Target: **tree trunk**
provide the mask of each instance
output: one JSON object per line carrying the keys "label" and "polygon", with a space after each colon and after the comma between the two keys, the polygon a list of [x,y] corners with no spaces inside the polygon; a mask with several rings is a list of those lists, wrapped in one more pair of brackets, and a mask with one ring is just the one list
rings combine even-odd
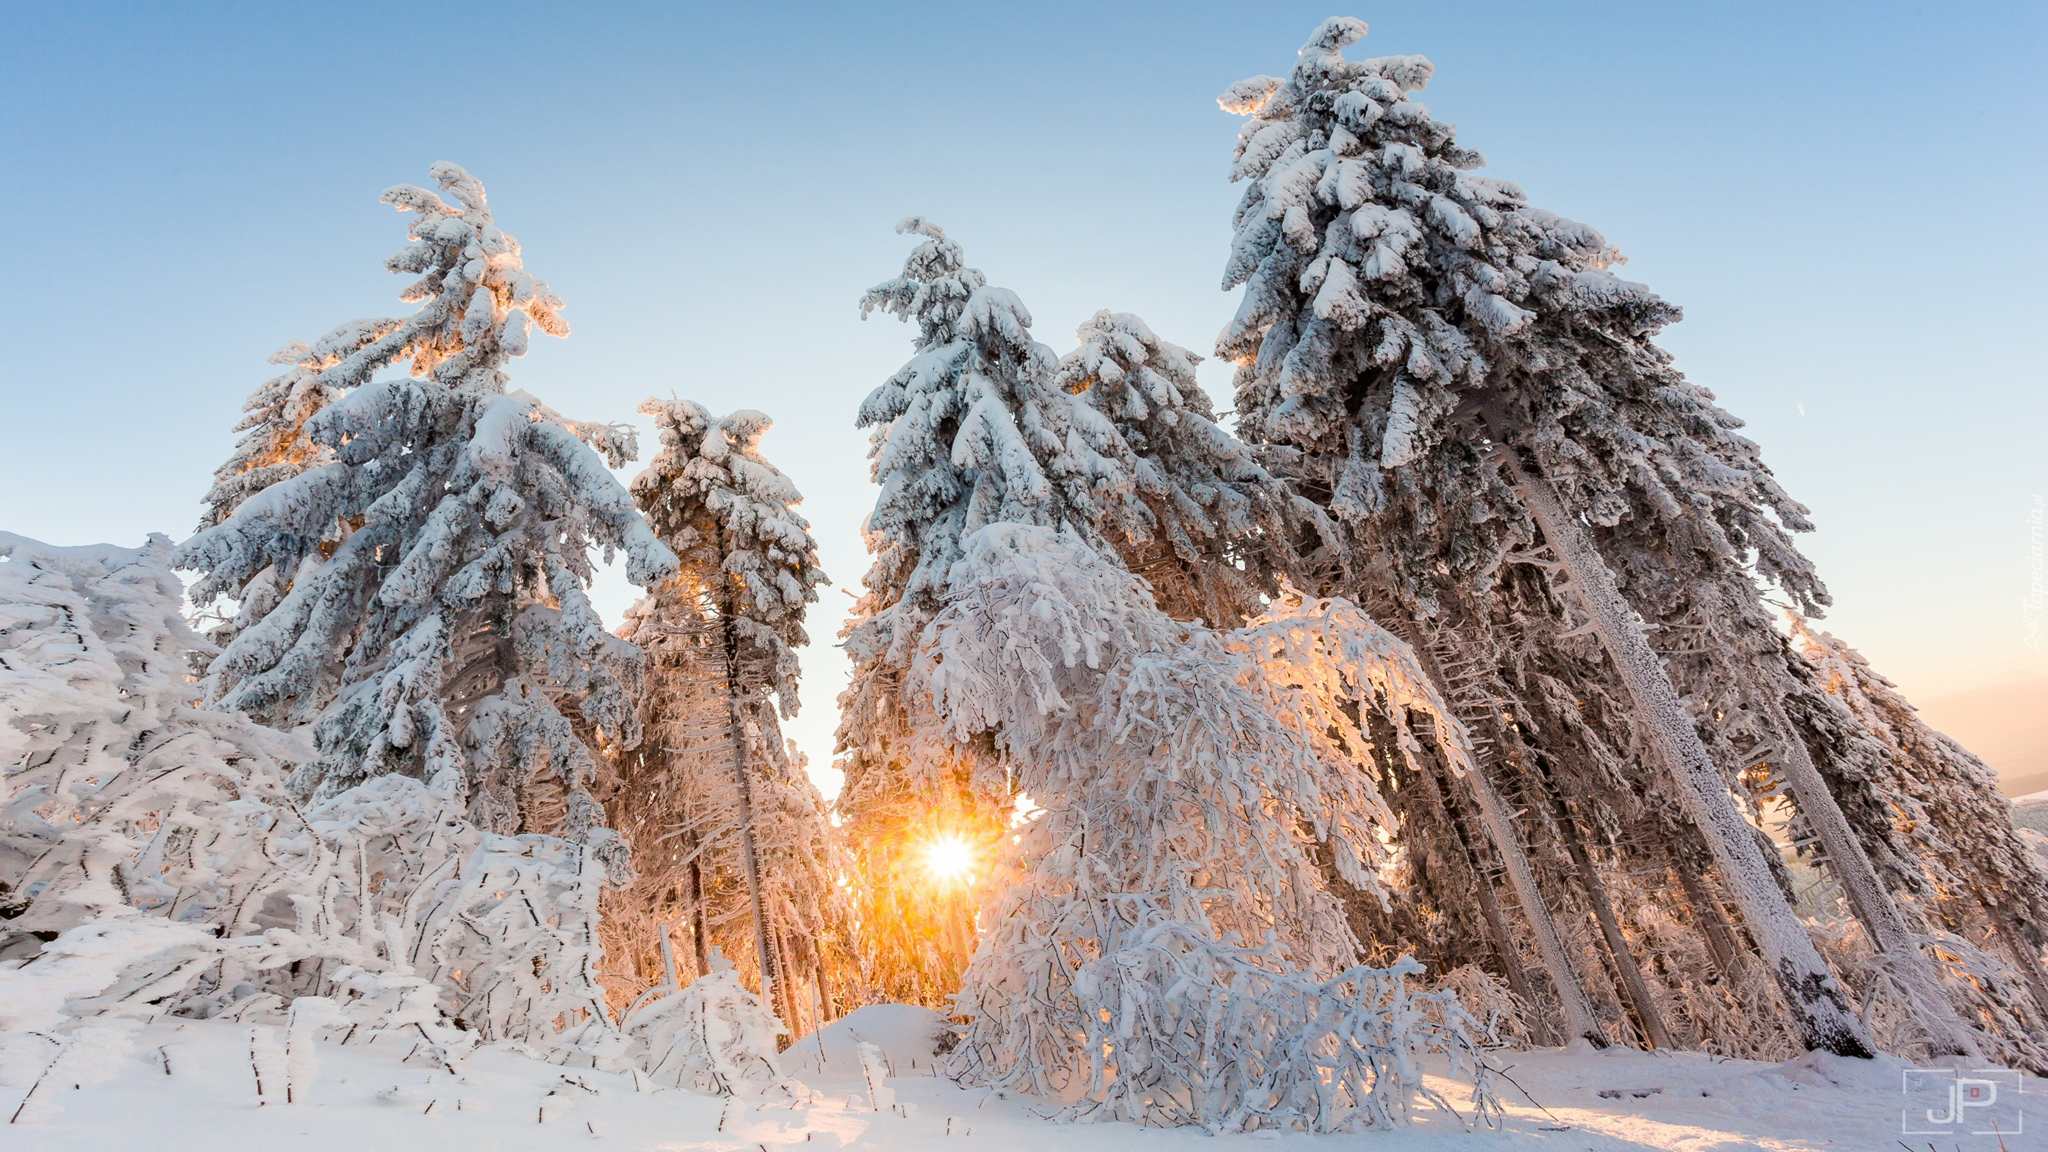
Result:
{"label": "tree trunk", "polygon": [[[1563,1008],[1566,1035],[1585,1039],[1599,1048],[1608,1043],[1541,894],[1521,843],[1504,804],[1476,760],[1472,771],[1464,776],[1488,834],[1502,860],[1511,885],[1538,942],[1540,953]],[[1396,618],[1397,629],[1450,702],[1450,685],[1434,652],[1417,642],[1417,630],[1408,620]]]}
{"label": "tree trunk", "polygon": [[[751,918],[760,975],[761,1001],[771,1012],[777,1009],[776,993],[779,986],[764,907],[754,832],[754,817],[742,705],[740,699],[739,642],[735,626],[737,596],[729,575],[721,584],[719,611],[725,675],[729,735],[738,800],[742,866],[748,891]],[[718,554],[726,555],[726,543],[722,526]]]}
{"label": "tree trunk", "polygon": [[838,1018],[831,991],[826,981],[823,960],[823,952],[821,948],[814,956],[813,972],[814,984],[813,996],[820,1027],[829,1022]]}
{"label": "tree trunk", "polygon": [[1763,699],[1767,720],[1776,732],[1794,801],[1821,843],[1854,915],[1861,922],[1877,952],[1891,959],[1894,973],[1916,1001],[1916,1020],[1927,1030],[1935,1056],[1962,1055],[1978,1061],[1983,1057],[1971,1031],[1960,1018],[1934,970],[1911,933],[1813,761],[1806,746],[1776,698]]}
{"label": "tree trunk", "polygon": [[792,1041],[799,1035],[799,1021],[802,1005],[797,993],[797,980],[791,960],[791,951],[787,934],[782,925],[778,924],[772,934],[777,951],[776,970],[780,975],[779,986],[781,1003],[786,1014],[782,1017],[790,1027]]}
{"label": "tree trunk", "polygon": [[[1487,873],[1466,829],[1464,813],[1453,797],[1438,793],[1437,798],[1467,863],[1476,880],[1476,894],[1496,952],[1511,990],[1532,1010],[1532,1017],[1529,1021],[1532,1041],[1539,1045],[1547,1045],[1551,1042],[1550,1031],[1542,1017],[1534,1013],[1537,1004],[1513,936],[1505,921],[1493,885],[1493,880]],[[1438,792],[1433,779],[1430,783],[1432,792]]]}
{"label": "tree trunk", "polygon": [[690,836],[684,848],[691,852],[689,872],[691,903],[690,908],[693,950],[697,976],[703,976],[710,972],[708,949],[708,921],[705,908],[701,863],[696,854],[694,836]]}
{"label": "tree trunk", "polygon": [[1742,978],[1738,948],[1719,906],[1694,869],[1674,852],[1671,867],[1687,900],[1694,919],[1706,941],[1711,956],[1727,980],[1732,984]]}
{"label": "tree trunk", "polygon": [[1529,479],[1512,449],[1502,446],[1496,457],[1568,575],[1603,646],[1626,687],[1655,754],[1677,786],[1680,801],[1703,834],[1776,979],[1803,1045],[1847,1056],[1870,1058],[1875,1051],[1862,1025],[1777,885],[1747,822],[1740,815],[1661,662],[1657,659],[1605,562],[1561,504],[1546,478]]}
{"label": "tree trunk", "polygon": [[662,968],[663,986],[672,989],[679,988],[681,984],[675,964],[672,944],[667,923],[657,924],[658,947]]}
{"label": "tree trunk", "polygon": [[1630,1005],[1645,1038],[1652,1048],[1672,1049],[1673,1044],[1645,980],[1614,914],[1609,895],[1585,848],[1574,818],[1564,800],[1551,785],[1547,772],[1543,773],[1539,785],[1550,804],[1564,844],[1585,889],[1597,923]]}
{"label": "tree trunk", "polygon": [[2014,926],[2016,918],[2009,907],[2001,905],[1995,908],[1987,907],[1997,931],[2022,974],[2038,1009],[2044,1019],[2048,1019],[2048,973],[2044,973],[2038,952]]}
{"label": "tree trunk", "polygon": [[1608,1043],[1549,911],[1544,904],[1532,870],[1516,836],[1512,821],[1499,797],[1480,768],[1476,767],[1466,776],[1487,828],[1501,854],[1512,885],[1537,937],[1546,967],[1563,1003],[1567,1032],[1603,1048]]}
{"label": "tree trunk", "polygon": [[[1464,827],[1464,812],[1456,799],[1456,793],[1448,793],[1436,785],[1436,775],[1424,771],[1420,781],[1430,794],[1430,803],[1449,826],[1468,869],[1473,869],[1473,894],[1479,898],[1479,913],[1485,920],[1493,951],[1501,961],[1501,972],[1507,976],[1507,987],[1534,1011],[1537,1002],[1527,974],[1522,967],[1522,953],[1516,950],[1516,937],[1507,933],[1507,920],[1501,916],[1501,903],[1493,891],[1493,878],[1489,876]],[[1535,1043],[1549,1043],[1548,1031],[1540,1019],[1529,1019]],[[1432,755],[1432,764],[1442,768],[1442,761]]]}

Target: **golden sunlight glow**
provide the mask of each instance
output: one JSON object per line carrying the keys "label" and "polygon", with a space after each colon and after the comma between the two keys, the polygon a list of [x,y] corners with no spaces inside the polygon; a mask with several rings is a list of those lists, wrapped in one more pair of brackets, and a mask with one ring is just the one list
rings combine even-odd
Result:
{"label": "golden sunlight glow", "polygon": [[924,868],[932,879],[943,884],[965,882],[974,867],[974,850],[967,842],[956,835],[949,834],[927,841],[922,850]]}

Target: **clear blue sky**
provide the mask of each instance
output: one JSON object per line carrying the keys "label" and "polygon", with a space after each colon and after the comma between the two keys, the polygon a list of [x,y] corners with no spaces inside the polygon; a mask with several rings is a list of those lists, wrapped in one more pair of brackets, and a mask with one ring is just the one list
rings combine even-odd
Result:
{"label": "clear blue sky", "polygon": [[[1236,191],[1223,176],[1237,122],[1213,104],[1224,85],[1254,73],[1284,74],[1313,26],[1341,10],[1373,25],[1358,54],[1424,53],[1438,65],[1426,102],[1540,205],[1595,225],[1633,258],[1626,271],[1687,309],[1665,344],[1739,416],[1822,528],[1806,541],[1838,599],[1828,624],[1918,697],[2048,677],[2048,660],[2020,642],[2029,499],[2048,490],[2048,425],[2043,422],[2044,88],[2048,7],[2041,4],[1293,3],[1220,5],[601,5],[0,5],[0,526],[60,543],[186,533],[267,352],[351,318],[401,311],[380,260],[402,243],[403,222],[375,196],[448,158],[487,183],[498,219],[567,302],[573,337],[536,343],[514,380],[572,417],[625,420],[642,396],[673,391],[718,408],[759,407],[779,419],[765,446],[801,485],[837,586],[852,591],[866,565],[856,528],[870,501],[854,405],[907,355],[907,332],[892,320],[858,320],[860,290],[894,272],[907,246],[891,225],[913,211],[946,225],[995,282],[1018,290],[1057,350],[1096,307],[1140,312],[1166,337],[1205,353],[1235,303],[1217,288]],[[844,664],[816,643],[798,739],[822,766]],[[847,599],[830,590],[812,632],[829,642]],[[1210,364],[1203,382],[1227,401],[1228,372]],[[616,616],[627,589],[607,584],[602,604]]]}

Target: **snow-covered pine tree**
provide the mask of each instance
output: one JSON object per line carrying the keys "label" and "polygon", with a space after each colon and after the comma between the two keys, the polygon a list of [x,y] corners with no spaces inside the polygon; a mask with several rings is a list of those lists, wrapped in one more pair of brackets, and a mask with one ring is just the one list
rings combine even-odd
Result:
{"label": "snow-covered pine tree", "polygon": [[1078,328],[1079,346],[1060,359],[1055,381],[1099,414],[1109,427],[1083,421],[1076,429],[1096,453],[1116,461],[1129,473],[1130,483],[1097,489],[1101,533],[1119,550],[1126,567],[1148,581],[1168,614],[1228,628],[1258,614],[1280,579],[1317,564],[1309,546],[1331,543],[1322,510],[1299,497],[1221,425],[1194,372],[1201,357],[1156,336],[1141,317],[1102,310]]}
{"label": "snow-covered pine tree", "polygon": [[662,977],[661,941],[672,925],[686,927],[703,977],[712,947],[759,973],[763,997],[793,1026],[812,1010],[809,988],[832,998],[831,984],[845,981],[845,923],[837,881],[842,867],[823,801],[781,735],[777,715],[794,716],[805,613],[825,580],[806,521],[794,510],[802,496],[759,450],[769,419],[748,409],[717,418],[692,401],[650,399],[639,408],[657,424],[662,448],[630,488],[653,530],[679,558],[679,569],[631,610],[622,634],[647,653],[649,663],[640,702],[644,741],[616,758],[620,779],[610,806],[613,820],[635,851],[636,882],[608,901],[607,953],[649,985]]}
{"label": "snow-covered pine tree", "polygon": [[1218,353],[1236,364],[1240,433],[1301,450],[1300,483],[1369,549],[1387,549],[1406,610],[1422,621],[1435,616],[1446,585],[1486,591],[1511,548],[1541,536],[1621,680],[1647,742],[1707,845],[1775,975],[1805,1045],[1868,1055],[1870,1040],[1773,879],[1770,866],[1654,653],[1587,525],[1613,525],[1628,512],[1631,491],[1716,521],[1756,552],[1755,570],[1808,603],[1817,591],[1786,533],[1807,527],[1802,511],[1761,469],[1730,476],[1697,439],[1719,413],[1688,388],[1651,338],[1678,310],[1607,270],[1619,257],[1594,230],[1527,205],[1519,188],[1471,173],[1482,161],[1412,97],[1433,71],[1420,56],[1347,62],[1342,50],[1366,34],[1363,22],[1336,17],[1317,29],[1287,80],[1263,76],[1231,86],[1222,105],[1247,117],[1231,176],[1247,182],[1224,284],[1246,286],[1238,314],[1219,340]]}
{"label": "snow-covered pine tree", "polygon": [[[595,731],[630,747],[639,738],[630,698],[638,651],[605,632],[587,597],[592,548],[625,552],[629,579],[645,587],[674,572],[674,560],[605,469],[633,456],[631,436],[617,428],[568,421],[523,392],[506,392],[505,362],[526,352],[529,327],[564,336],[558,297],[524,271],[518,244],[494,224],[482,185],[457,165],[441,163],[430,171],[455,204],[416,186],[390,188],[382,200],[414,215],[410,245],[385,263],[394,272],[424,273],[401,297],[422,306],[404,319],[347,324],[309,354],[333,361],[315,379],[336,398],[306,421],[306,436],[335,458],[245,497],[228,517],[180,546],[175,561],[205,574],[208,591],[240,590],[265,569],[295,574],[277,606],[235,637],[210,666],[210,683],[224,706],[283,724],[311,723],[319,758],[292,778],[298,795],[328,798],[379,774],[401,772],[463,799],[479,826],[497,832],[559,831],[595,851],[619,881],[627,876],[626,856],[588,788],[596,767],[584,734]],[[410,375],[370,380],[379,370],[403,362]]]}
{"label": "snow-covered pine tree", "polygon": [[1000,521],[1065,525],[1094,540],[1095,492],[1124,482],[1114,463],[1097,455],[1073,425],[1093,415],[1053,382],[1057,356],[1030,336],[1031,315],[1012,292],[989,286],[981,271],[964,266],[961,247],[928,221],[910,217],[897,230],[923,237],[898,276],[867,292],[862,314],[880,309],[917,326],[912,360],[864,399],[858,421],[871,432],[870,469],[881,492],[865,526],[873,561],[844,639],[855,670],[844,694],[834,752],[846,778],[838,803],[854,862],[855,896],[865,965],[878,993],[893,999],[940,1005],[953,993],[967,956],[977,895],[964,885],[935,883],[922,867],[931,844],[958,840],[986,853],[1004,834],[1013,807],[1000,759],[992,751],[933,740],[928,704],[904,680],[926,625],[941,604],[966,534]]}

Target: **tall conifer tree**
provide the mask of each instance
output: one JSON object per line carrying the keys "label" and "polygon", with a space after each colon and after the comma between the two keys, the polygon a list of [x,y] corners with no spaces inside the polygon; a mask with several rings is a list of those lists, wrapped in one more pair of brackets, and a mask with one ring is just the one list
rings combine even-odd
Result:
{"label": "tall conifer tree", "polygon": [[873,562],[845,636],[854,676],[843,695],[835,751],[846,777],[838,803],[855,860],[856,898],[866,964],[882,995],[937,1005],[953,994],[970,948],[976,894],[959,883],[936,882],[923,865],[933,844],[963,842],[988,852],[1006,828],[1012,802],[1000,757],[989,747],[932,740],[929,702],[919,699],[906,678],[926,626],[943,602],[965,536],[986,525],[1001,521],[1065,526],[1093,537],[1093,490],[1120,475],[1073,430],[1079,406],[1051,380],[1057,357],[1030,336],[1030,315],[1016,296],[963,264],[961,247],[928,221],[910,217],[897,230],[923,237],[898,276],[867,292],[863,313],[880,309],[917,326],[912,360],[864,399],[858,423],[872,429],[871,472],[880,492],[865,526]]}
{"label": "tall conifer tree", "polygon": [[[306,437],[333,458],[244,497],[229,516],[180,546],[176,562],[204,573],[206,590],[239,591],[263,571],[292,574],[278,605],[235,637],[210,666],[211,681],[223,705],[281,723],[312,725],[319,758],[293,777],[301,795],[330,796],[379,774],[398,772],[430,780],[493,832],[561,831],[605,860],[616,881],[628,875],[626,856],[589,789],[596,767],[586,735],[600,731],[628,746],[639,738],[629,690],[638,673],[639,652],[605,632],[586,595],[593,548],[625,552],[629,579],[645,586],[673,572],[674,558],[653,536],[607,468],[633,456],[631,437],[614,427],[569,422],[524,392],[507,391],[506,362],[526,352],[530,328],[566,336],[559,298],[524,270],[518,243],[495,225],[481,184],[458,166],[442,163],[430,170],[453,204],[424,189],[400,185],[382,199],[413,215],[409,246],[385,262],[393,272],[421,274],[400,298],[422,304],[411,316],[346,325],[310,354],[326,365],[312,383],[336,396],[305,423]],[[372,380],[377,371],[403,363],[409,374]]]}
{"label": "tall conifer tree", "polygon": [[646,984],[659,972],[660,936],[672,924],[686,928],[700,977],[709,971],[712,946],[759,975],[761,989],[786,1023],[794,1026],[813,1005],[796,987],[828,989],[825,967],[844,965],[835,840],[821,799],[781,734],[778,718],[796,714],[799,669],[795,650],[807,643],[803,618],[825,580],[795,486],[761,454],[759,442],[771,422],[761,413],[744,409],[719,418],[689,400],[649,400],[639,409],[657,423],[662,449],[632,484],[634,499],[659,537],[679,556],[679,570],[631,610],[622,633],[649,655],[640,710],[647,738],[621,756],[612,816],[635,850],[638,874],[632,888],[615,899],[606,934],[622,961],[637,965]]}

